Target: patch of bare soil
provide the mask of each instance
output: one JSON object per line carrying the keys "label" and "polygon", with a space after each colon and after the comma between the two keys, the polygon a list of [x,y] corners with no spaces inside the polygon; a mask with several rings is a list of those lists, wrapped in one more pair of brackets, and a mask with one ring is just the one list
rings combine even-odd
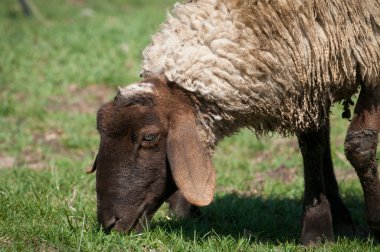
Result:
{"label": "patch of bare soil", "polygon": [[62,151],[62,147],[59,142],[60,137],[64,134],[62,133],[64,133],[62,129],[50,129],[46,132],[42,133],[41,132],[33,134],[33,143],[37,145],[42,145],[49,146],[54,152],[58,152]]}
{"label": "patch of bare soil", "polygon": [[257,194],[263,191],[265,183],[267,180],[271,179],[284,184],[291,184],[295,179],[297,175],[297,169],[295,168],[288,168],[284,165],[282,165],[278,167],[278,168],[266,171],[256,173],[254,178],[251,182],[251,186],[252,188],[249,193],[252,194]]}
{"label": "patch of bare soil", "polygon": [[47,168],[47,164],[45,155],[40,150],[31,148],[28,148],[23,150],[16,160],[16,166],[24,166],[33,170],[42,170]]}
{"label": "patch of bare soil", "polygon": [[17,160],[13,157],[12,156],[0,155],[0,169],[11,168],[15,165],[16,161]]}
{"label": "patch of bare soil", "polygon": [[64,151],[63,147],[60,145],[59,140],[60,136],[63,134],[63,130],[59,129],[50,129],[46,132],[39,132],[33,134],[33,141],[31,145],[23,150],[16,160],[16,165],[21,166],[25,166],[31,169],[36,170],[42,170],[47,168],[47,157],[45,153],[38,147],[41,146],[48,146],[55,152],[60,152]]}
{"label": "patch of bare soil", "polygon": [[111,99],[116,93],[114,89],[103,85],[94,84],[83,88],[78,87],[76,84],[70,84],[67,90],[66,95],[60,96],[55,96],[50,99],[48,111],[57,112],[79,113],[90,114],[95,114],[99,107],[103,104],[111,100]]}
{"label": "patch of bare soil", "polygon": [[67,3],[73,5],[82,5],[86,4],[87,1],[85,0],[67,0]]}
{"label": "patch of bare soil", "polygon": [[268,171],[265,175],[275,180],[283,183],[288,184],[292,183],[297,175],[297,168],[287,168],[286,166],[282,165],[277,168],[273,170]]}
{"label": "patch of bare soil", "polygon": [[46,168],[46,162],[44,162],[44,158],[41,152],[31,151],[33,150],[27,149],[29,150],[24,150],[18,157],[6,156],[0,156],[0,169],[4,169],[13,168],[19,166],[25,166],[31,169],[36,170],[41,170],[45,168]]}
{"label": "patch of bare soil", "polygon": [[301,155],[299,151],[298,143],[292,138],[275,138],[268,140],[267,138],[265,142],[267,142],[269,147],[262,151],[256,153],[251,161],[251,164],[254,165],[264,162],[268,162],[268,160],[272,160],[274,156],[286,155],[284,156],[289,157],[293,155]]}
{"label": "patch of bare soil", "polygon": [[352,167],[351,167],[347,169],[335,169],[335,174],[338,181],[339,184],[339,181],[352,180],[358,180],[358,178],[355,169]]}
{"label": "patch of bare soil", "polygon": [[[55,153],[67,153],[68,151],[60,143],[60,138],[63,134],[63,130],[59,129],[49,129],[48,131],[44,132],[33,133],[32,138],[32,142],[27,146],[19,153],[15,156],[5,155],[0,155],[0,169],[12,168],[21,166],[29,168],[33,170],[43,170],[48,168],[48,162],[49,158],[48,156],[41,147],[44,146],[48,146]],[[69,153],[73,157],[80,154],[73,153]]]}

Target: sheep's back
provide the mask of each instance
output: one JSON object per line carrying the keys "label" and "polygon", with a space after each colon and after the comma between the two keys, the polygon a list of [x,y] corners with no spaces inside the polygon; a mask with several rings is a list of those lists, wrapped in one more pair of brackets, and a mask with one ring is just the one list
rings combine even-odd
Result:
{"label": "sheep's back", "polygon": [[239,0],[199,0],[184,4],[177,4],[160,29],[154,36],[152,44],[145,49],[143,68],[146,73],[161,73],[196,97],[203,106],[208,106],[208,113],[214,115],[207,118],[205,124],[216,124],[221,135],[241,126],[253,127],[257,132],[276,131],[283,133],[293,133],[320,126],[328,115],[328,110],[332,102],[350,98],[357,90],[358,80],[362,80],[368,85],[376,85],[379,73],[379,59],[380,1],[361,0],[316,0],[312,1],[300,0],[247,1]]}

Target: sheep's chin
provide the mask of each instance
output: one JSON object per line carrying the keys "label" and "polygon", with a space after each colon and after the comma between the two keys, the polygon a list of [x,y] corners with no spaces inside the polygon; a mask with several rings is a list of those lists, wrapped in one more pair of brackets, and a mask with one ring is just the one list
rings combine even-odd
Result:
{"label": "sheep's chin", "polygon": [[138,215],[138,217],[132,222],[127,223],[125,218],[118,219],[115,223],[113,229],[118,232],[124,233],[128,233],[133,232],[138,234],[149,228],[150,222],[152,218],[153,214],[148,214],[148,212],[146,208]]}

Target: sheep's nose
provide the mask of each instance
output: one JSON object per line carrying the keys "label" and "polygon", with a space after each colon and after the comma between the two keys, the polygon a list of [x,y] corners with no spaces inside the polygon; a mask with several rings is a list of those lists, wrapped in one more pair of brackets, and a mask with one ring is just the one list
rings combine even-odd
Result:
{"label": "sheep's nose", "polygon": [[119,219],[116,217],[112,217],[106,220],[103,220],[102,225],[105,231],[106,232],[108,233],[109,232],[113,229],[116,223]]}

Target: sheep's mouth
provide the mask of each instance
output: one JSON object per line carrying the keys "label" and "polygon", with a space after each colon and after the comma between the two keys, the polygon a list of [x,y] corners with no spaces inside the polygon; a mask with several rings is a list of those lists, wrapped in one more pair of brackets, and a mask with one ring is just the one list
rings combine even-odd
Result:
{"label": "sheep's mouth", "polygon": [[120,218],[122,219],[117,218],[115,222],[112,226],[111,229],[113,228],[116,231],[125,233],[129,233],[133,231],[136,233],[140,233],[148,228],[149,226],[152,215],[148,213],[146,206],[140,213],[134,221],[130,222],[126,219]]}

